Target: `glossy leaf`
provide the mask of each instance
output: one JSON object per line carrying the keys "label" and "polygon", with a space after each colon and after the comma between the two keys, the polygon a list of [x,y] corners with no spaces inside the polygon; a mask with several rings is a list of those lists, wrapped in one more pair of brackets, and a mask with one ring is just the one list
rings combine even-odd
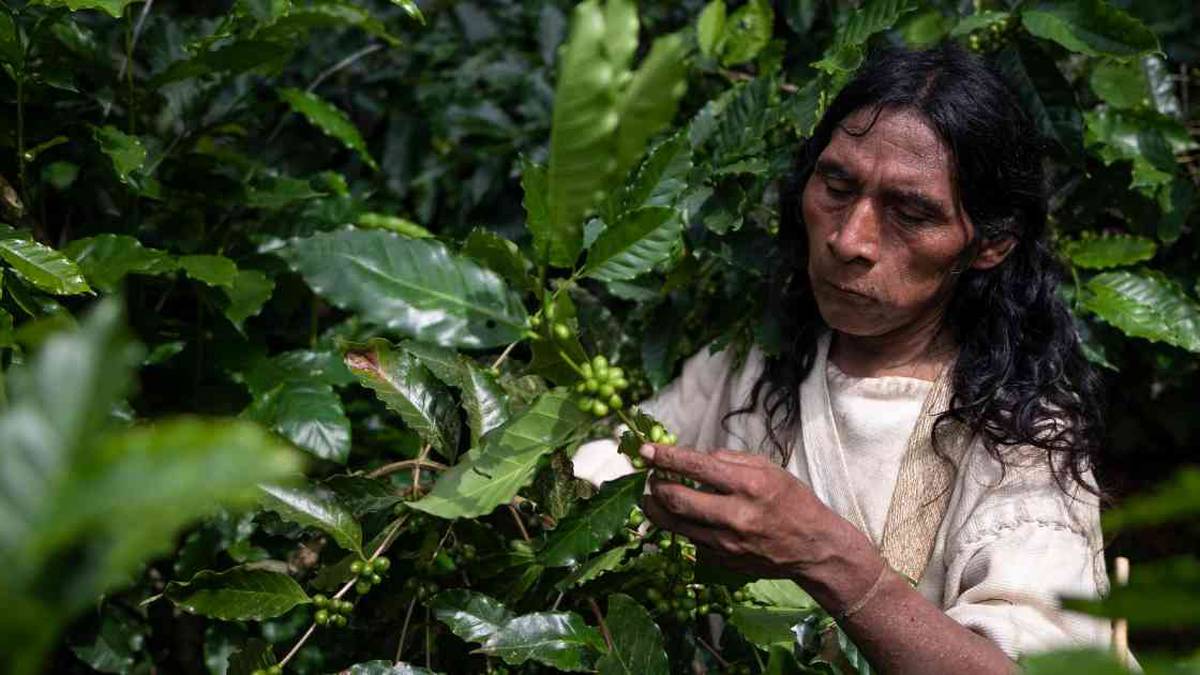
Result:
{"label": "glossy leaf", "polygon": [[247,39],[232,42],[210,51],[203,51],[189,58],[175,62],[156,75],[151,82],[151,86],[157,87],[193,78],[210,75],[233,75],[250,71],[272,72],[279,70],[291,55],[293,49],[279,41]]}
{"label": "glossy leaf", "polygon": [[100,148],[110,159],[113,167],[121,183],[129,183],[134,172],[140,170],[146,162],[147,152],[138,138],[124,133],[112,125],[93,128],[93,136]]}
{"label": "glossy leaf", "polygon": [[848,20],[836,33],[833,48],[849,45],[863,46],[872,35],[893,27],[901,17],[917,8],[917,3],[913,0],[870,0],[861,9],[850,13]]}
{"label": "glossy leaf", "polygon": [[1037,44],[1030,40],[1021,40],[996,52],[994,59],[997,68],[1009,83],[1042,135],[1057,142],[1069,160],[1077,164],[1082,162],[1083,150],[1083,118],[1073,90],[1051,57]]}
{"label": "glossy leaf", "polygon": [[357,519],[366,514],[390,509],[403,501],[403,496],[384,478],[374,478],[358,475],[337,475],[323,481],[322,486],[332,491],[336,496],[338,501],[351,511]]}
{"label": "glossy leaf", "polygon": [[1025,29],[1035,36],[1054,41],[1070,50],[1094,56],[1109,56],[1127,57],[1149,53],[1159,48],[1158,40],[1146,26],[1125,12],[1102,0],[1062,0],[1054,2],[1044,2],[1025,9],[1020,14]]}
{"label": "glossy leaf", "polygon": [[127,6],[144,0],[35,0],[29,4],[53,7],[66,7],[72,11],[89,10],[102,10],[114,18],[120,18]]}
{"label": "glossy leaf", "polygon": [[1104,598],[1063,598],[1063,606],[1068,609],[1108,618],[1126,617],[1132,627],[1149,628],[1174,628],[1200,625],[1200,560],[1194,557],[1179,556],[1137,565],[1135,573],[1131,574],[1128,585],[1112,587]]}
{"label": "glossy leaf", "polygon": [[232,288],[237,279],[239,271],[235,262],[223,256],[202,254],[180,256],[178,260],[179,266],[188,277],[208,285],[213,286]]}
{"label": "glossy leaf", "polygon": [[351,425],[343,410],[341,400],[330,385],[302,380],[289,380],[257,396],[243,414],[267,427],[300,448],[321,459],[344,464],[349,457],[351,442]]}
{"label": "glossy leaf", "polygon": [[367,150],[366,144],[357,128],[342,111],[311,92],[293,88],[279,89],[279,95],[295,112],[303,116],[312,124],[359,155],[368,166],[377,170],[378,166]]}
{"label": "glossy leaf", "polygon": [[275,512],[286,520],[308,527],[319,529],[330,535],[344,550],[363,556],[361,528],[353,515],[330,494],[307,488],[264,484],[259,487],[262,493],[261,508]]}
{"label": "glossy leaf", "polygon": [[357,227],[368,229],[381,229],[393,232],[402,236],[413,238],[430,238],[434,235],[425,228],[407,219],[383,214],[369,212],[361,214],[356,222]]}
{"label": "glossy leaf", "polygon": [[667,207],[676,205],[687,187],[688,176],[693,167],[691,147],[685,133],[679,132],[656,145],[630,178],[621,195],[623,211],[631,211],[641,207],[660,206]]}
{"label": "glossy leaf", "polygon": [[479,348],[503,345],[520,338],[527,316],[518,296],[508,289],[499,276],[468,259],[452,255],[443,244],[429,240],[411,240],[383,231],[342,230],[293,241],[293,265],[317,293],[343,308],[358,312],[363,319],[407,334],[419,340],[445,346]]}
{"label": "glossy leaf", "polygon": [[748,641],[763,649],[767,649],[773,645],[790,645],[796,640],[791,628],[805,619],[814,610],[782,607],[771,607],[746,604],[733,605],[729,621]]}
{"label": "glossy leaf", "polygon": [[1020,662],[1023,675],[1066,675],[1076,673],[1087,673],[1091,675],[1127,675],[1130,671],[1119,665],[1110,651],[1097,649],[1075,648],[1042,653],[1031,654],[1023,657]]}
{"label": "glossy leaf", "polygon": [[567,612],[539,612],[514,618],[487,639],[481,651],[490,655],[498,656],[510,665],[520,665],[531,659],[563,671],[580,672],[591,670],[598,652],[604,648],[604,642],[597,630],[585,624],[581,617],[576,614]]}
{"label": "glossy leaf", "polygon": [[406,352],[414,356],[439,380],[446,385],[457,386],[462,378],[462,365],[459,356],[454,350],[413,340],[407,340],[399,345]]}
{"label": "glossy leaf", "polygon": [[269,300],[274,291],[275,285],[273,280],[264,273],[258,270],[239,270],[231,286],[223,289],[228,300],[228,304],[224,310],[226,317],[240,330],[247,319],[260,313],[264,304]]}
{"label": "glossy leaf", "polygon": [[[634,73],[631,81],[622,95],[618,113],[620,121],[616,136],[616,151],[617,163],[614,171],[617,176],[624,176],[642,156],[649,140],[668,125],[674,117],[680,100],[686,91],[686,45],[680,34],[671,34],[655,40],[648,54]],[[764,0],[755,0],[764,4]]]}
{"label": "glossy leaf", "polygon": [[624,560],[626,553],[638,547],[639,543],[631,543],[608,550],[594,557],[581,565],[567,577],[557,584],[556,588],[564,591],[573,587],[585,584],[609,572],[619,569]]}
{"label": "glossy leaf", "polygon": [[344,671],[345,675],[435,675],[435,671],[405,663],[395,663],[389,660],[377,660],[353,665]]}
{"label": "glossy leaf", "polygon": [[681,231],[681,220],[678,212],[671,208],[659,207],[647,207],[629,213],[603,231],[589,251],[584,275],[606,281],[615,281],[631,279],[650,270],[667,259],[676,245]]}
{"label": "glossy leaf", "polygon": [[498,601],[484,594],[466,589],[454,589],[440,593],[431,600],[430,607],[438,620],[446,624],[455,635],[466,642],[483,642],[503,628],[515,615]]}
{"label": "glossy leaf", "polygon": [[748,584],[741,589],[751,600],[764,605],[776,607],[796,609],[813,609],[817,607],[816,602],[799,585],[792,581],[784,579],[761,579]]}
{"label": "glossy leaf", "polygon": [[1075,267],[1091,269],[1103,269],[1130,265],[1148,260],[1154,256],[1158,248],[1153,240],[1133,235],[1120,234],[1118,235],[1086,236],[1076,240],[1064,242],[1062,246],[1063,252]]}
{"label": "glossy leaf", "polygon": [[459,385],[470,431],[472,446],[477,445],[482,437],[505,424],[511,415],[508,399],[496,378],[489,372],[479,367],[469,360],[463,359]]}
{"label": "glossy leaf", "polygon": [[602,675],[667,675],[670,671],[662,632],[646,610],[629,596],[619,593],[609,596],[606,620],[612,639],[612,649],[597,662],[597,670]]}
{"label": "glossy leaf", "polygon": [[616,166],[610,154],[611,145],[620,120],[616,100],[618,73],[606,49],[607,35],[605,13],[595,0],[586,0],[575,7],[572,17],[570,35],[562,51],[553,114],[546,182],[546,216],[544,233],[540,238],[534,228],[535,244],[539,257],[556,266],[565,267],[573,265],[582,245],[582,221],[585,214],[598,200]]}
{"label": "glossy leaf", "polygon": [[586,502],[585,506],[557,526],[539,554],[539,560],[546,567],[572,566],[578,564],[612,538],[625,525],[632,509],[638,504],[645,487],[646,473],[638,472],[604,484],[598,494]]}
{"label": "glossy leaf", "polygon": [[1176,284],[1160,274],[1147,271],[1114,271],[1099,274],[1088,281],[1085,287],[1087,292],[1082,299],[1082,306],[1103,320],[1131,336],[1167,343],[1194,352],[1200,352],[1200,306]]}
{"label": "glossy leaf", "polygon": [[256,638],[250,638],[235,651],[229,655],[225,675],[254,675],[255,671],[268,668],[276,664],[277,662],[270,643]]}
{"label": "glossy leaf", "polygon": [[493,232],[478,228],[471,231],[463,245],[462,254],[475,260],[498,274],[515,287],[525,290],[533,290],[535,282],[529,275],[530,263],[522,254],[516,244]]}
{"label": "glossy leaf", "polygon": [[0,223],[0,258],[11,266],[12,271],[39,289],[55,295],[69,295],[86,293],[91,290],[75,262],[60,252],[23,235],[9,226]]}
{"label": "glossy leaf", "polygon": [[345,355],[345,363],[361,384],[375,391],[380,400],[401,417],[405,423],[442,454],[452,460],[457,454],[459,421],[456,404],[450,391],[417,357],[406,351],[396,349],[384,339],[374,339],[365,348],[348,351]]}
{"label": "glossy leaf", "polygon": [[441,475],[430,494],[420,500],[409,504],[412,508],[444,518],[471,518],[489,513],[497,506],[510,502],[520,489],[531,481],[543,456],[564,445],[578,434],[590,420],[590,415],[579,411],[573,397],[561,391],[553,391],[542,395],[528,410],[516,416],[505,426],[488,435],[476,456],[463,461]]}
{"label": "glossy leaf", "polygon": [[174,272],[177,267],[173,257],[165,251],[145,247],[134,237],[107,233],[72,241],[63,249],[63,253],[75,260],[80,269],[90,284],[102,290],[111,292],[118,289],[122,280],[129,274],[164,275]]}
{"label": "glossy leaf", "polygon": [[177,606],[191,613],[226,620],[261,620],[281,615],[298,605],[310,602],[307,595],[297,582],[287,575],[262,569],[239,567],[222,572],[202,571],[187,582],[170,582],[163,594]]}

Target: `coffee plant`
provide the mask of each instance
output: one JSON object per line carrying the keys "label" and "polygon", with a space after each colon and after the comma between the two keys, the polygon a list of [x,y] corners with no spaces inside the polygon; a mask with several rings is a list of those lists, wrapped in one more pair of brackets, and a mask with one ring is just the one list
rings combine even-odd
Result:
{"label": "coffee plant", "polygon": [[[1195,544],[1200,472],[1192,468],[1200,349],[1197,68],[1196,9],[1185,1],[827,0],[632,1],[234,0],[206,4],[121,0],[0,1],[0,61],[6,105],[0,119],[0,572],[0,660],[8,673],[542,673],[869,673],[872,669],[829,616],[793,581],[744,578],[699,564],[687,539],[652,527],[638,507],[647,475],[635,449],[645,441],[675,443],[675,434],[638,408],[693,352],[710,347],[776,349],[783,336],[760,298],[773,266],[779,181],[799,143],[872,46],[959,42],[997,64],[1050,144],[1052,221],[1081,338],[1112,389],[1111,457],[1099,473],[1115,493],[1146,492],[1105,513],[1105,530],[1137,562],[1132,583],[1099,600],[1066,599],[1078,610],[1128,619],[1146,672],[1195,672],[1200,576]],[[616,436],[636,471],[597,487],[574,477],[571,455],[584,440]],[[1126,672],[1100,651],[1035,655],[1022,664],[1031,673]]]}

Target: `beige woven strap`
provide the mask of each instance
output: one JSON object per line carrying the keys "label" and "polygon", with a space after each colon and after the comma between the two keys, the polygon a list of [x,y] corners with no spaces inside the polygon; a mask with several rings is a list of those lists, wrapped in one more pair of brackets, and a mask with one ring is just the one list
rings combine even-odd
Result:
{"label": "beige woven strap", "polygon": [[881,547],[881,554],[893,569],[916,581],[920,580],[932,552],[939,527],[944,517],[951,496],[957,463],[965,450],[968,435],[961,425],[955,424],[951,432],[942,434],[942,449],[948,458],[939,457],[932,445],[932,432],[937,416],[948,408],[951,400],[953,363],[940,374],[924,403],[916,425],[908,440],[885,524]]}

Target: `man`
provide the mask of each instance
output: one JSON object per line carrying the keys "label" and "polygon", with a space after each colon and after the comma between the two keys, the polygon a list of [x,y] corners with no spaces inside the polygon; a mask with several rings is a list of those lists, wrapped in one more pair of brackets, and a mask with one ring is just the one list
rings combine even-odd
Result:
{"label": "man", "polygon": [[[743,365],[726,352],[689,359],[680,378],[644,406],[679,436],[678,447],[646,446],[641,450],[649,466],[696,479],[704,491],[653,477],[643,507],[655,524],[690,537],[704,555],[734,570],[796,581],[827,609],[877,668],[888,673],[1010,673],[1014,659],[1033,650],[1106,641],[1105,623],[1060,610],[1058,595],[1095,595],[1106,588],[1096,489],[1089,470],[1101,436],[1098,390],[1058,291],[1057,269],[1046,241],[1046,207],[1039,141],[1011,92],[990,69],[958,47],[944,46],[925,52],[889,52],[875,56],[839,94],[799,154],[794,174],[781,190],[782,220],[778,242],[793,263],[774,289],[790,344],[774,359],[753,351]],[[597,481],[630,470],[607,441],[584,446],[576,457],[576,472]]]}

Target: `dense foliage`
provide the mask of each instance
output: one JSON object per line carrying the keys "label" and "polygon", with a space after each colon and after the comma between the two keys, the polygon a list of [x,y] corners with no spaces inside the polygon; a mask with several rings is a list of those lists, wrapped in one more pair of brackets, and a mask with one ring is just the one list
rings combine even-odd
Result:
{"label": "dense foliage", "polygon": [[[174,3],[122,0],[9,0],[0,4],[0,60],[6,104],[0,124],[0,565],[0,659],[15,673],[496,672],[870,672],[828,616],[793,582],[739,579],[696,566],[693,547],[648,525],[637,508],[644,472],[594,488],[572,477],[571,454],[579,443],[627,424],[622,449],[672,436],[632,405],[669,381],[683,358],[709,344],[776,349],[780,334],[760,298],[775,259],[777,183],[795,148],[871,45],[960,41],[998,64],[1052,146],[1052,217],[1059,249],[1073,276],[1067,293],[1091,359],[1105,369],[1113,398],[1109,456],[1099,475],[1115,493],[1166,483],[1106,514],[1106,531],[1136,558],[1133,585],[1078,608],[1124,618],[1163,655],[1138,652],[1148,672],[1198,672],[1194,632],[1151,632],[1200,625],[1200,561],[1195,556],[1200,471],[1183,467],[1200,434],[1193,410],[1200,390],[1199,234],[1196,10],[1186,1],[944,2],[940,0],[766,0],[656,3],[627,0],[454,2],[291,0]],[[1124,672],[1100,654],[1079,652],[1030,659],[1029,673]],[[1175,522],[1170,538],[1142,529]]]}

